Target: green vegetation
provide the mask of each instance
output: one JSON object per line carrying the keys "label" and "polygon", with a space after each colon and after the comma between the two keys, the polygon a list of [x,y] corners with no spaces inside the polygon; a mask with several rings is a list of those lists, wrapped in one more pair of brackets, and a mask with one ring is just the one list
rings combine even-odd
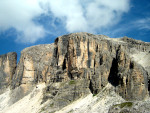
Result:
{"label": "green vegetation", "polygon": [[115,107],[119,106],[120,108],[127,107],[132,107],[133,103],[131,102],[125,102],[123,103],[114,105],[114,107]]}
{"label": "green vegetation", "polygon": [[74,111],[72,110],[68,112],[66,113],[72,113]]}
{"label": "green vegetation", "polygon": [[98,94],[93,94],[93,97],[97,95]]}
{"label": "green vegetation", "polygon": [[75,80],[71,80],[70,82],[69,80],[69,85],[75,84],[77,82]]}
{"label": "green vegetation", "polygon": [[55,101],[62,102],[68,102],[68,100],[63,98],[60,98]]}
{"label": "green vegetation", "polygon": [[54,103],[53,103],[49,105],[51,106],[49,107],[53,107],[54,105]]}
{"label": "green vegetation", "polygon": [[44,110],[45,112],[45,107],[42,107],[41,111],[39,112],[42,113]]}
{"label": "green vegetation", "polygon": [[[43,106],[40,111],[40,113],[44,112],[45,111],[47,106],[44,106]],[[52,103],[48,105],[48,107],[53,107],[54,105],[54,103]],[[52,113],[54,113],[53,111]]]}

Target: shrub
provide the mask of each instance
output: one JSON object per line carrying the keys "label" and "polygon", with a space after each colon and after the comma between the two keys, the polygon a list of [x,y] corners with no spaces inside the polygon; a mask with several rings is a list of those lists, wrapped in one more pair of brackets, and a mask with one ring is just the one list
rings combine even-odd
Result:
{"label": "shrub", "polygon": [[127,107],[132,107],[133,103],[131,102],[125,102],[123,103],[114,105],[114,107],[119,106],[120,108]]}
{"label": "shrub", "polygon": [[76,83],[75,80],[71,80],[70,82],[69,80],[69,85],[75,84]]}

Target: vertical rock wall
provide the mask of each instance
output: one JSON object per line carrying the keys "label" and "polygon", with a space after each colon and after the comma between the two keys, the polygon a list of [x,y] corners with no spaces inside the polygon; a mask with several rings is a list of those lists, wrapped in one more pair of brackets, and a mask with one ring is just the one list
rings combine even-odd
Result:
{"label": "vertical rock wall", "polygon": [[14,75],[17,63],[17,54],[14,52],[10,52],[12,53],[8,53],[4,55],[0,55],[0,89],[1,91],[6,88],[11,84],[13,75]]}
{"label": "vertical rock wall", "polygon": [[25,87],[30,87],[30,85],[32,85],[36,84],[40,82],[48,82],[49,79],[48,68],[50,64],[52,58],[53,50],[53,44],[48,44],[46,45],[40,45],[31,47],[24,49],[21,53],[21,57],[17,67],[16,72],[13,78],[13,82],[12,87],[13,88],[17,87],[21,85]]}
{"label": "vertical rock wall", "polygon": [[122,45],[106,39],[105,40],[104,36],[98,36],[90,34],[78,33],[80,34],[71,34],[67,36],[63,36],[56,39],[54,51],[54,60],[53,60],[55,65],[52,67],[58,67],[56,68],[62,70],[62,74],[53,74],[58,77],[56,78],[61,78],[62,82],[63,81],[71,79],[86,79],[90,81],[89,83],[89,87],[92,93],[96,94],[109,82],[116,87],[116,89],[117,93],[121,95],[122,97],[130,100],[134,99],[139,100],[144,99],[148,94],[147,76],[148,76],[144,69],[138,64],[133,61],[132,61],[127,52],[130,51],[123,46]]}

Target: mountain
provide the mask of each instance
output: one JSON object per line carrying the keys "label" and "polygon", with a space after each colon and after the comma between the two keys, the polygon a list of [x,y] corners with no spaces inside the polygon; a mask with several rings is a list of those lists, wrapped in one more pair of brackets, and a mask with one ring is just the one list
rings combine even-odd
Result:
{"label": "mountain", "polygon": [[144,42],[127,37],[119,38],[110,38],[104,35],[95,35],[87,33],[71,33],[73,34],[64,35],[57,38],[53,44],[38,45],[26,48],[21,52],[21,56],[18,65],[17,62],[17,54],[13,52],[0,56],[0,104],[0,113],[54,113],[52,112],[61,113],[118,113],[127,113],[150,112],[150,100],[149,96],[150,88],[150,43]]}

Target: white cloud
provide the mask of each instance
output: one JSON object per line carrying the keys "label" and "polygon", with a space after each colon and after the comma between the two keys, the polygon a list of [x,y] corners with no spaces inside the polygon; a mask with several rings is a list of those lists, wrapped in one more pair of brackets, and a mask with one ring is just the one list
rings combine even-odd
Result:
{"label": "white cloud", "polygon": [[12,27],[16,29],[18,32],[18,36],[16,40],[20,42],[30,42],[32,43],[41,38],[44,37],[45,32],[42,26],[43,25],[36,25],[32,20],[41,14],[44,13],[44,10],[42,10],[39,4],[36,0],[1,0],[0,3],[0,30],[2,30],[4,31]]}
{"label": "white cloud", "polygon": [[140,29],[146,29],[150,30],[150,18],[143,18],[145,19],[140,19],[134,22],[134,25],[138,27]]}
{"label": "white cloud", "polygon": [[[16,29],[18,31],[18,35],[17,40],[23,42],[28,42],[33,43],[39,39],[44,37],[45,35],[45,31],[44,27],[40,24],[41,23],[37,24],[32,20],[36,18],[37,18],[42,14],[53,15],[53,19],[48,21],[52,22],[49,30],[53,29],[54,23],[55,25],[54,20],[58,19],[61,21],[60,24],[63,24],[67,32],[83,32],[81,31],[90,32],[95,32],[96,30],[100,30],[104,28],[110,27],[115,24],[120,20],[122,14],[128,12],[129,8],[130,2],[129,0],[92,0],[94,1],[88,0],[1,0],[0,3],[0,30],[6,30],[12,27]],[[57,27],[57,24],[54,26]],[[62,30],[58,28],[60,31]]]}
{"label": "white cloud", "polygon": [[[55,17],[60,18],[62,19],[62,23],[63,21],[66,25],[66,30],[69,32],[75,32],[82,31],[93,32],[98,29],[104,28],[105,27],[109,27],[112,25],[116,24],[120,19],[122,14],[129,11],[129,5],[130,1],[128,0],[95,0],[91,1],[87,0],[56,0],[51,0],[46,2],[49,4],[50,11],[54,14]],[[64,19],[65,17],[65,21]]]}

